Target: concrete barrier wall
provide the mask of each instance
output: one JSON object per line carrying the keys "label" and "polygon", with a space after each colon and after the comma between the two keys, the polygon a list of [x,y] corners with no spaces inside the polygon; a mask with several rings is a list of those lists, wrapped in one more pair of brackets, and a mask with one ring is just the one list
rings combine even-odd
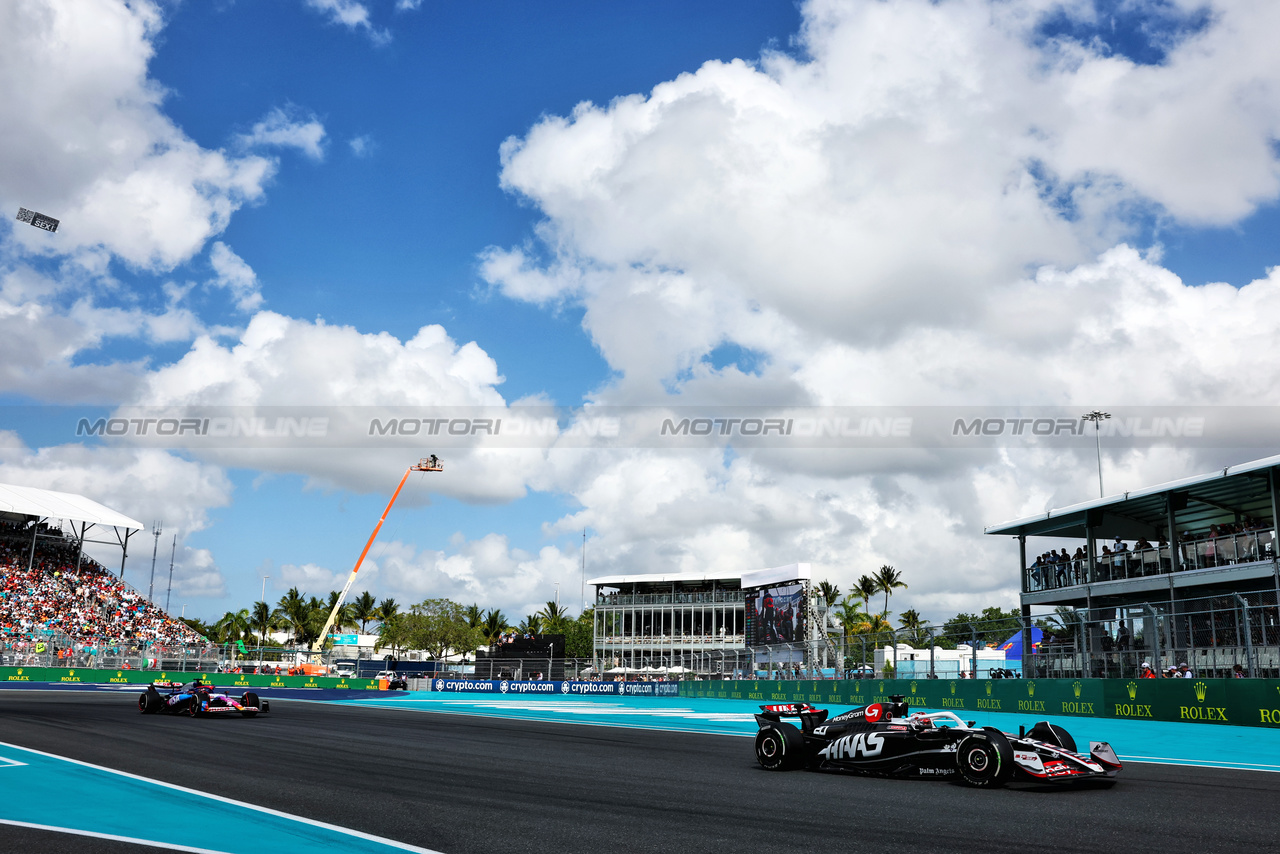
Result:
{"label": "concrete barrier wall", "polygon": [[0,682],[14,688],[14,683],[64,683],[145,685],[155,681],[189,682],[199,677],[221,688],[311,688],[376,690],[380,688],[378,680],[364,679],[345,679],[334,677],[284,676],[206,672],[143,670],[98,670],[81,668],[0,667]]}
{"label": "concrete barrier wall", "polygon": [[701,681],[680,683],[680,696],[751,700],[762,703],[801,702],[839,706],[853,706],[887,701],[890,695],[903,694],[912,707],[953,710],[959,713],[985,711],[1050,716],[1072,716],[1146,720],[1176,721],[1280,728],[1280,680],[1250,679],[1079,679],[927,680],[886,679],[849,681]]}

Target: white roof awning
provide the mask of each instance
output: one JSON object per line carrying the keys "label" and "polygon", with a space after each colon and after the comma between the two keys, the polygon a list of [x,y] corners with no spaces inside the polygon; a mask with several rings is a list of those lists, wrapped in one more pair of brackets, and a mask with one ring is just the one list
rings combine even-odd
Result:
{"label": "white roof awning", "polygon": [[0,484],[0,511],[44,518],[54,518],[134,530],[143,529],[143,524],[82,495],[8,484]]}

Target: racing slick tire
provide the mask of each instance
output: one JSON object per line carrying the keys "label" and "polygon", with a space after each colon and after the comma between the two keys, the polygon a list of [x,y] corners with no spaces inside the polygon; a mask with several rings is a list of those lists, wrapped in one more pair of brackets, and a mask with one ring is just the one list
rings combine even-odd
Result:
{"label": "racing slick tire", "polygon": [[993,788],[1002,786],[1010,780],[1014,772],[1013,751],[1003,733],[991,728],[985,728],[982,733],[968,736],[959,743],[956,756],[957,768],[961,781],[972,787]]}
{"label": "racing slick tire", "polygon": [[[255,692],[246,692],[242,698],[242,704],[248,706],[258,707],[260,702]],[[242,711],[243,717],[253,717],[257,715],[258,711]]]}
{"label": "racing slick tire", "polygon": [[161,704],[160,698],[148,691],[143,693],[139,696],[138,703],[139,711],[143,714],[153,714],[157,713]]}
{"label": "racing slick tire", "polygon": [[189,702],[184,712],[190,717],[195,718],[198,714],[200,710],[200,701],[199,697],[193,697]]}
{"label": "racing slick tire", "polygon": [[763,726],[756,735],[755,746],[757,761],[767,771],[789,771],[801,768],[806,764],[805,747],[802,733],[793,725],[785,723],[777,723]]}
{"label": "racing slick tire", "polygon": [[1027,734],[1027,737],[1050,744],[1054,744],[1071,753],[1079,752],[1074,739],[1065,728],[1043,721],[1035,724]]}

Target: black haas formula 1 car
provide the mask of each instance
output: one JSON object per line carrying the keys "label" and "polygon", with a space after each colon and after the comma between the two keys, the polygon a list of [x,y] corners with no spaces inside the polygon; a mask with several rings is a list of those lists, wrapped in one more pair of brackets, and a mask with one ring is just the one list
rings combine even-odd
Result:
{"label": "black haas formula 1 car", "polygon": [[[1091,742],[1089,754],[1078,753],[1075,741],[1064,728],[1042,721],[1015,736],[991,727],[978,728],[951,712],[911,713],[901,696],[892,696],[891,702],[867,705],[828,719],[828,712],[805,704],[763,706],[756,718],[760,727],[755,742],[757,760],[765,770],[782,771],[805,768],[846,771],[888,777],[951,779],[976,787],[997,787],[1011,781],[1063,784],[1087,781],[1113,782],[1122,765],[1107,742]],[[799,718],[800,728],[781,719]]]}
{"label": "black haas formula 1 car", "polygon": [[218,693],[211,684],[198,679],[186,684],[171,682],[154,682],[139,696],[138,703],[139,711],[144,714],[181,714],[193,717],[204,714],[219,714],[238,713],[245,717],[253,717],[260,713],[269,713],[269,702],[248,691],[238,698],[222,693]]}

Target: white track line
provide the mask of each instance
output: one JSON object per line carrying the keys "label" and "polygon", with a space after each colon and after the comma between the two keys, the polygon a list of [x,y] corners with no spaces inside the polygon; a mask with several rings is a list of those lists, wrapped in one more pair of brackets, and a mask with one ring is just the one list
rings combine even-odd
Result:
{"label": "white track line", "polygon": [[424,848],[301,816],[201,791],[59,755],[0,741],[0,746],[6,747],[78,765],[118,776],[143,782],[269,815],[327,830],[341,834],[420,854],[443,854],[437,850]]}
{"label": "white track line", "polygon": [[0,825],[5,825],[94,838],[133,844],[195,854],[231,854],[228,852],[187,846],[171,843],[82,830],[64,827],[45,825],[5,819],[0,819]]}

